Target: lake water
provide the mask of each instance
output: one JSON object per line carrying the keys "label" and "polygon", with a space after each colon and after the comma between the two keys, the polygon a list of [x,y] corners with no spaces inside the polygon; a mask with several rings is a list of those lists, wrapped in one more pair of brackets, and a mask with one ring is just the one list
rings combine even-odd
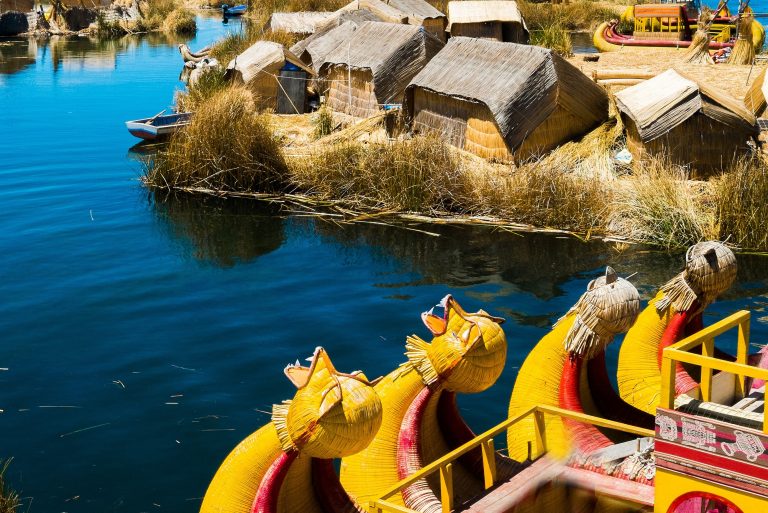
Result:
{"label": "lake water", "polygon": [[[123,121],[156,113],[171,103],[181,65],[174,39],[156,36],[101,43],[79,38],[0,43],[0,205],[0,436],[0,457],[15,457],[8,478],[26,496],[23,512],[194,512],[217,465],[237,442],[269,420],[270,405],[294,394],[282,371],[285,364],[310,355],[315,345],[325,345],[340,370],[363,369],[370,377],[387,373],[402,361],[406,334],[428,336],[418,317],[450,291],[469,309],[484,308],[507,319],[509,354],[507,368],[495,387],[483,394],[459,399],[466,418],[478,430],[503,420],[517,369],[537,340],[575,302],[589,281],[608,263],[637,284],[645,298],[680,268],[682,256],[635,247],[622,252],[599,242],[584,243],[571,237],[513,234],[486,228],[422,226],[438,236],[379,225],[340,226],[253,202],[154,197],[139,185],[140,166],[128,151],[136,142],[125,130]],[[754,310],[753,341],[767,340],[768,259],[744,254],[735,288],[710,309],[709,322],[743,307]],[[188,43],[195,49],[210,43],[238,24],[223,26],[218,18],[201,18],[198,36]]]}

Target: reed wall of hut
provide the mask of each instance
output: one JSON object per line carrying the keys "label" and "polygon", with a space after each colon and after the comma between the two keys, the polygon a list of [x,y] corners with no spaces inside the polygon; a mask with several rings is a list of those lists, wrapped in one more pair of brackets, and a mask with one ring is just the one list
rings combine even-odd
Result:
{"label": "reed wall of hut", "polygon": [[444,49],[413,79],[404,96],[404,111],[407,122],[413,131],[439,133],[451,144],[486,158],[521,161],[534,157],[585,133],[608,118],[608,102],[606,92],[577,69],[549,50],[537,47],[462,37],[452,37]]}
{"label": "reed wall of hut", "polygon": [[489,108],[483,104],[441,94],[422,88],[416,88],[413,93],[413,103],[416,107],[412,127],[415,132],[434,134],[444,139],[447,143],[485,158],[506,161],[511,160],[512,156]]}
{"label": "reed wall of hut", "polygon": [[626,115],[621,115],[626,131],[627,147],[633,157],[633,162],[637,165],[649,157],[663,158],[674,165],[689,167],[691,179],[705,178],[723,172],[740,157],[751,151],[746,142],[752,134],[748,131],[736,130],[732,127],[714,120],[702,114],[698,113],[656,139],[644,142],[634,121]]}
{"label": "reed wall of hut", "polygon": [[329,105],[335,110],[355,116],[369,116],[385,105],[402,103],[404,90],[412,79],[443,46],[441,41],[421,27],[391,23],[365,22],[347,39],[343,41],[327,55],[320,71],[326,87]]}
{"label": "reed wall of hut", "polygon": [[[374,90],[373,77],[370,70],[349,70],[345,67],[334,67],[326,77],[325,82],[328,88],[327,104],[332,110],[363,118],[375,115],[380,109]],[[351,76],[351,87],[348,85]]]}

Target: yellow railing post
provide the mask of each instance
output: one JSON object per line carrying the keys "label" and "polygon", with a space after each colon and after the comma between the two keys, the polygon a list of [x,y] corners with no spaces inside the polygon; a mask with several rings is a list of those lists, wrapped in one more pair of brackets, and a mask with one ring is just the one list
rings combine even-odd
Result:
{"label": "yellow railing post", "polygon": [[[736,362],[740,364],[747,364],[748,353],[749,349],[750,325],[750,317],[749,315],[738,324],[737,349]],[[748,394],[748,390],[746,390],[746,377],[743,373],[736,375],[736,394],[740,397],[744,397]]]}
{"label": "yellow railing post", "polygon": [[672,359],[672,351],[668,348],[663,350],[661,371],[662,387],[660,401],[661,408],[672,409],[674,406],[675,390],[675,382],[674,363]]}
{"label": "yellow railing post", "polygon": [[494,486],[496,479],[496,465],[494,444],[494,440],[491,438],[481,444],[482,450],[484,482],[484,486],[486,490]]}
{"label": "yellow railing post", "polygon": [[546,433],[546,429],[544,413],[536,409],[533,413],[534,421],[535,443],[535,454],[531,456],[533,460],[543,455],[547,450]]}
{"label": "yellow railing post", "polygon": [[[705,366],[701,366],[701,382],[700,386],[701,390],[701,400],[707,402],[711,401],[712,393],[712,377],[713,371],[711,367]],[[701,355],[708,358],[714,358],[714,338],[706,338],[701,345]]]}
{"label": "yellow railing post", "polygon": [[450,513],[453,508],[453,492],[452,469],[452,463],[448,463],[440,467],[440,481],[441,497],[442,513]]}

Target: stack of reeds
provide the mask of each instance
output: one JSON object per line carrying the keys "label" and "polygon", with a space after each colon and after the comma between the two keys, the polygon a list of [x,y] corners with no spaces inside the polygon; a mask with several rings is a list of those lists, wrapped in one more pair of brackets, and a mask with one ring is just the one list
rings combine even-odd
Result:
{"label": "stack of reeds", "polygon": [[742,14],[739,18],[738,23],[738,37],[735,43],[728,61],[729,64],[751,64],[755,57],[755,51],[753,41],[752,29],[753,17],[750,13],[746,15]]}
{"label": "stack of reeds", "polygon": [[709,52],[709,47],[711,38],[709,33],[709,29],[714,17],[710,9],[703,7],[700,13],[696,32],[690,45],[684,56],[683,61],[690,63],[698,63],[715,64]]}

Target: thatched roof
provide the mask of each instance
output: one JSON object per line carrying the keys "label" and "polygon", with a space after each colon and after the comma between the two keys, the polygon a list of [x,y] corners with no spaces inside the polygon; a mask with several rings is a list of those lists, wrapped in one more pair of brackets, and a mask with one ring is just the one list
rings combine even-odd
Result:
{"label": "thatched roof", "polygon": [[310,63],[313,68],[317,71],[325,62],[325,57],[340,45],[344,41],[350,38],[353,32],[357,31],[358,25],[352,22],[345,22],[345,23],[329,31],[318,38],[314,39],[307,44],[303,52],[298,56],[306,63]]}
{"label": "thatched roof", "polygon": [[670,69],[653,78],[619,92],[615,96],[620,111],[635,123],[639,136],[643,142],[649,142],[667,133],[698,113],[741,132],[756,133],[754,116],[742,103],[726,94],[697,82],[675,70]]}
{"label": "thatched roof", "polygon": [[409,23],[413,24],[414,21],[421,21],[425,19],[438,18],[445,17],[445,14],[441,12],[433,6],[424,0],[385,0],[385,3],[409,16]]}
{"label": "thatched roof", "polygon": [[276,12],[271,15],[267,24],[268,28],[274,31],[280,31],[301,34],[311,34],[315,32],[317,26],[335,13],[328,12]]}
{"label": "thatched roof", "polygon": [[448,5],[448,24],[447,31],[450,32],[453,24],[463,24],[482,23],[498,21],[499,22],[516,22],[527,28],[521,13],[515,1],[499,0],[464,0],[460,1],[450,1]]}
{"label": "thatched roof", "polygon": [[281,68],[287,62],[291,63],[312,75],[316,74],[312,69],[308,67],[296,56],[280,44],[266,41],[258,41],[241,54],[236,57],[228,64],[226,73],[230,76],[235,73],[240,76],[245,84],[259,75],[262,71],[273,74]]}
{"label": "thatched roof", "polygon": [[320,71],[322,76],[335,66],[343,66],[358,70],[370,70],[373,77],[374,90],[379,103],[388,103],[401,94],[410,81],[444,45],[440,40],[419,26],[376,22],[365,22],[350,36],[325,57],[325,62]]}
{"label": "thatched roof", "polygon": [[750,87],[745,96],[744,101],[746,108],[756,116],[760,116],[765,111],[768,97],[768,83],[765,82],[767,67],[759,74]]}
{"label": "thatched roof", "polygon": [[486,105],[492,114],[500,131],[511,151],[515,151],[534,130],[540,125],[559,107],[578,118],[596,124],[607,118],[608,102],[606,92],[573,66],[550,50],[534,46],[463,37],[453,37],[439,54],[411,81],[406,92],[404,109],[407,117],[413,117],[412,92],[414,88],[424,88],[435,93]]}
{"label": "thatched roof", "polygon": [[398,23],[421,24],[425,19],[442,18],[446,16],[424,0],[354,0],[350,3],[339,10],[367,10],[375,14],[384,20],[389,22]]}
{"label": "thatched roof", "polygon": [[[350,22],[355,28],[366,21],[382,21],[378,16],[368,10],[340,11],[335,12],[316,26],[315,32],[311,35],[293,45],[289,50],[294,54],[300,57],[306,63],[311,63],[315,69],[319,69],[319,65],[323,63],[315,64],[315,55],[322,53],[322,58],[337,46],[338,42],[348,37],[351,32],[340,31],[332,35],[329,35],[335,29]],[[306,55],[303,55],[306,49],[316,41],[318,43],[313,51]],[[321,43],[318,40],[326,38],[327,35],[330,39]],[[344,30],[349,30],[349,26]]]}

